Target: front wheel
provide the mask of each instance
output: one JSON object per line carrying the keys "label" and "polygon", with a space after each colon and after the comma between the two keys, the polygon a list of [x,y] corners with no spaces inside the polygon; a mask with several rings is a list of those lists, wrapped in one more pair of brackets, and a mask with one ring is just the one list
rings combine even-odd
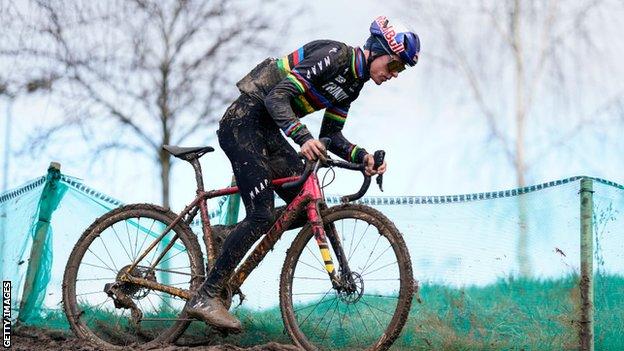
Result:
{"label": "front wheel", "polygon": [[[404,326],[410,309],[414,290],[414,282],[409,254],[401,234],[390,220],[377,210],[363,205],[347,204],[330,208],[322,213],[326,234],[339,240],[350,270],[350,282],[355,283],[353,289],[338,291],[332,285],[310,226],[304,227],[288,250],[281,275],[280,288],[280,307],[286,329],[296,344],[306,350],[325,350],[348,349],[386,350],[392,345]],[[336,249],[329,245],[338,276],[345,278],[345,270],[337,261]]]}

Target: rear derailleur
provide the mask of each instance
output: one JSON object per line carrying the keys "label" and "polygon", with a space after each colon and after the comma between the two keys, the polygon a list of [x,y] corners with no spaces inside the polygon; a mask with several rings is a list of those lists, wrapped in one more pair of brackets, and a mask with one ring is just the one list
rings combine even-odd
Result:
{"label": "rear derailleur", "polygon": [[104,291],[109,297],[113,300],[115,308],[122,308],[131,310],[131,321],[134,327],[140,330],[140,324],[139,324],[142,319],[143,315],[142,311],[138,308],[134,302],[131,297],[122,292],[122,285],[125,283],[119,282],[105,284]]}

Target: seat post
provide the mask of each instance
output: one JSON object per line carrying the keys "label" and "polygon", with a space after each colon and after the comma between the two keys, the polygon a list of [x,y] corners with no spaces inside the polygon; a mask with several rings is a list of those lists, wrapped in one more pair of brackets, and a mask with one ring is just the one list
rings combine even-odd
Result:
{"label": "seat post", "polygon": [[201,166],[198,158],[193,158],[190,160],[188,160],[192,165],[194,169],[197,185],[197,192],[204,191],[203,177],[202,174]]}

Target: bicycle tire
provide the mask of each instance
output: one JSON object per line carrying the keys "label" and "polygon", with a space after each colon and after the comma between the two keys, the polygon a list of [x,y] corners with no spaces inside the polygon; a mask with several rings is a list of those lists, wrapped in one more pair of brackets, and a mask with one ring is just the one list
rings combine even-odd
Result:
{"label": "bicycle tire", "polygon": [[[352,204],[346,204],[323,210],[321,215],[327,232],[329,224],[348,219],[354,219],[354,233],[359,220],[375,227],[380,236],[387,240],[396,257],[399,276],[399,288],[396,306],[386,328],[377,319],[382,330],[378,337],[368,344],[353,345],[345,341],[343,345],[334,337],[325,344],[318,340],[313,340],[316,335],[305,335],[317,333],[302,328],[312,313],[311,311],[299,326],[297,314],[293,301],[293,283],[299,262],[305,263],[301,257],[308,243],[313,242],[312,246],[316,246],[310,225],[306,225],[297,236],[287,252],[280,278],[280,307],[286,330],[295,344],[306,350],[331,350],[343,348],[352,349],[385,350],[389,348],[399,335],[406,322],[410,309],[415,288],[409,253],[401,234],[391,221],[380,212],[368,206]],[[340,329],[346,328],[344,318],[347,313],[343,307],[339,307],[342,297],[335,297],[337,301],[335,309],[326,328],[330,328],[337,309],[340,320]],[[343,301],[347,311],[350,311],[349,304],[355,304],[361,301],[367,304],[370,312],[378,313],[372,309],[383,310],[364,301],[364,280],[362,277],[362,298],[356,302]],[[355,309],[362,319],[362,325],[367,328],[361,313],[356,305]],[[328,293],[325,293],[314,309],[321,305]],[[355,272],[358,268],[349,263],[351,270]],[[337,268],[336,255],[333,253],[334,264]],[[300,312],[309,307],[299,307]],[[343,251],[347,244],[343,241]],[[368,260],[363,269],[367,269]],[[301,285],[306,289],[310,285]],[[312,278],[296,277],[304,279],[314,279]],[[344,314],[341,318],[341,308]],[[358,324],[353,322],[354,328]],[[360,238],[359,246],[363,239]],[[329,279],[326,274],[327,283]]]}
{"label": "bicycle tire", "polygon": [[[147,218],[160,222],[163,228],[173,222],[176,217],[174,213],[162,207],[150,204],[134,204],[120,207],[105,214],[94,221],[82,235],[70,254],[63,278],[63,306],[72,331],[80,338],[87,340],[105,349],[127,349],[129,341],[119,337],[123,341],[118,341],[116,335],[112,340],[104,338],[102,334],[109,333],[109,325],[90,326],[88,321],[81,317],[86,314],[84,307],[79,306],[76,290],[77,276],[81,266],[81,262],[85,257],[85,253],[90,252],[90,247],[107,229],[112,228],[116,235],[115,224],[137,218]],[[191,291],[195,291],[203,281],[204,274],[203,255],[195,235],[185,223],[179,222],[172,229],[178,236],[187,254],[191,277],[189,278],[188,287]],[[185,330],[191,321],[185,319],[185,312],[181,309],[180,315],[171,321],[172,325],[156,335],[152,340],[144,340],[145,335],[136,336],[140,340],[135,340],[131,343],[141,343],[145,346],[173,343]],[[185,304],[184,300],[178,299],[177,304]],[[148,289],[146,297],[151,293],[160,296]],[[142,248],[148,236],[144,236]],[[140,226],[136,225],[138,237]],[[136,245],[137,253],[141,251]],[[131,263],[129,255],[127,264]],[[93,315],[100,313],[94,311]],[[132,239],[128,239],[131,245]],[[105,294],[103,289],[100,293]],[[117,263],[113,262],[116,268]],[[161,304],[160,308],[166,305]],[[88,263],[83,262],[83,266]],[[101,304],[98,308],[102,308]]]}

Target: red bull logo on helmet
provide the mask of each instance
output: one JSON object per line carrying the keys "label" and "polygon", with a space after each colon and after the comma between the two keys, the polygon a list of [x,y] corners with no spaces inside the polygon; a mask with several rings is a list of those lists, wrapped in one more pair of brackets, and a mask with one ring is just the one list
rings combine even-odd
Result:
{"label": "red bull logo on helmet", "polygon": [[393,52],[397,54],[401,53],[401,52],[405,51],[404,47],[402,43],[396,43],[396,31],[392,25],[389,22],[386,16],[378,16],[375,20],[381,30],[384,37],[388,43]]}

